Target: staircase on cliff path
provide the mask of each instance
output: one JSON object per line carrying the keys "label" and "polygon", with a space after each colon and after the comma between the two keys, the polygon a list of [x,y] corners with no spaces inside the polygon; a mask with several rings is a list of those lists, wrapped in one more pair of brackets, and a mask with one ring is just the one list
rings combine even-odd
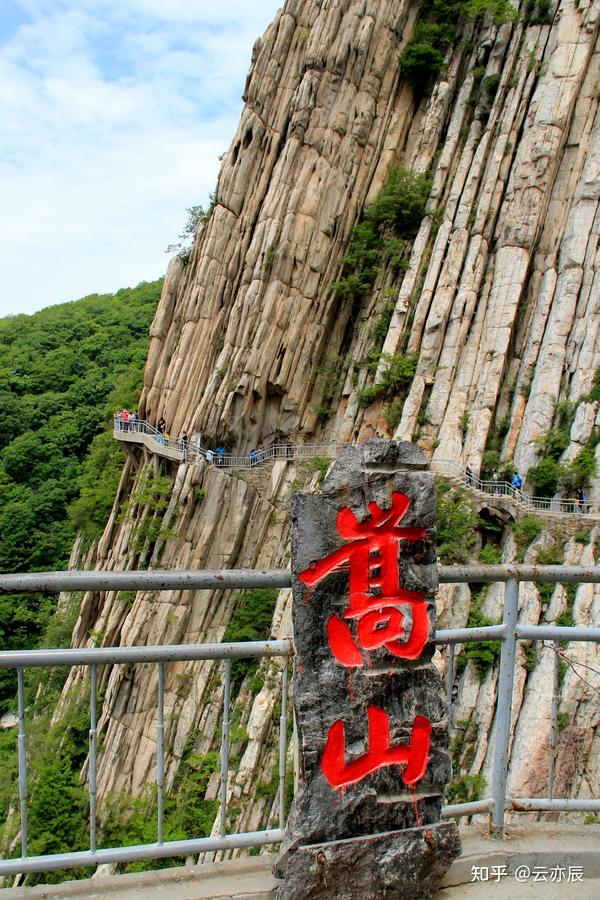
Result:
{"label": "staircase on cliff path", "polygon": [[[114,416],[113,438],[122,442],[142,444],[152,453],[171,460],[193,464],[205,462],[231,470],[245,470],[244,478],[251,481],[261,493],[266,492],[270,477],[262,468],[263,464],[283,460],[291,462],[305,462],[318,459],[333,459],[338,455],[342,445],[335,443],[309,444],[275,443],[244,455],[218,454],[201,446],[197,439],[171,438],[146,421],[138,419],[124,421],[119,413]],[[531,496],[513,487],[510,483],[503,481],[483,480],[451,460],[434,458],[430,461],[432,470],[459,483],[482,498],[507,506],[514,516],[524,512],[534,512],[553,517],[578,516],[600,520],[600,511],[597,506],[569,498],[551,498]]]}

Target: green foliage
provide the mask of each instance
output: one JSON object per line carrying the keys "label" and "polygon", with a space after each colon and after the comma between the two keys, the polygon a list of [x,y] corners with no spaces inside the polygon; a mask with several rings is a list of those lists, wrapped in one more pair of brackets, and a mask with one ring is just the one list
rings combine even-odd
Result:
{"label": "green foliage", "polygon": [[[582,448],[572,461],[566,465],[560,464],[557,459],[569,444],[569,435],[565,426],[552,429],[542,438],[537,441],[542,453],[542,457],[537,465],[529,470],[528,475],[535,492],[543,496],[552,496],[561,487],[572,496],[579,488],[586,488],[596,472],[595,448],[600,438],[600,432],[596,429],[586,446]],[[558,417],[564,421],[566,416],[572,414],[572,405],[567,409],[563,409],[559,414],[557,406]]]}
{"label": "green foliage", "polygon": [[201,224],[205,224],[210,219],[216,202],[216,197],[214,193],[209,193],[210,204],[206,210],[202,205],[196,205],[186,209],[187,217],[185,224],[177,242],[169,245],[166,249],[167,253],[177,252],[177,254],[182,261],[187,264],[190,258],[196,233]]}
{"label": "green foliage", "polygon": [[469,802],[473,802],[482,798],[486,784],[484,776],[480,773],[476,774],[466,774],[454,779],[448,787],[446,793],[446,801],[448,804]]}
{"label": "green foliage", "polygon": [[[233,613],[222,639],[222,642],[258,641],[267,639],[269,635],[278,592],[276,588],[258,588],[244,591],[236,595]],[[257,664],[256,659],[240,659],[234,661],[232,668],[232,683],[238,690],[245,676],[255,672]]]}
{"label": "green foliage", "polygon": [[[79,773],[87,752],[87,731],[89,723],[84,703],[73,697],[64,709],[60,724],[51,724],[48,709],[55,696],[42,694],[33,715],[30,706],[27,710],[28,795],[29,847],[31,855],[55,853],[84,849],[88,846],[87,819],[88,796],[85,787],[79,783]],[[4,820],[8,806],[16,797],[16,736],[14,732],[0,736],[0,762],[3,774],[0,784],[0,818]],[[89,876],[93,870],[64,870],[27,877],[27,884],[34,884],[40,882],[55,883],[68,878]],[[2,844],[10,843],[11,835],[7,828],[2,836]]]}
{"label": "green foliage", "polygon": [[[498,661],[500,653],[500,641],[478,641],[466,643],[463,651],[459,657],[458,661],[463,667],[467,660],[471,661],[481,680],[490,668]],[[489,626],[497,624],[485,616],[481,611],[482,599],[481,593],[472,595],[467,623],[467,627],[472,628]]]}
{"label": "green foliage", "polygon": [[536,551],[536,560],[539,565],[558,565],[562,563],[564,555],[563,551],[562,544],[558,542],[554,542],[549,547],[538,547]]}
{"label": "green foliage", "polygon": [[517,547],[517,559],[522,562],[526,551],[530,544],[540,535],[543,530],[544,525],[541,519],[531,514],[527,514],[517,521],[512,527],[513,533]]}
{"label": "green foliage", "polygon": [[[135,553],[145,552],[146,559],[150,555],[155,544],[159,540],[166,540],[174,536],[173,530],[164,523],[164,514],[168,507],[172,489],[173,479],[169,475],[158,476],[150,465],[138,475],[135,486],[128,500],[124,503],[119,518],[121,522],[130,519],[135,522],[135,528],[132,535],[132,548]],[[142,511],[146,514],[141,515]]]}
{"label": "green foliage", "polygon": [[418,22],[411,38],[399,56],[399,61],[403,75],[419,94],[429,91],[444,67],[445,54],[455,40],[459,26],[466,21],[479,19],[489,14],[497,25],[509,20],[515,20],[517,15],[509,0],[434,0],[434,3],[422,3],[426,16]]}
{"label": "green foliage", "polygon": [[95,436],[90,446],[88,456],[83,460],[79,482],[79,496],[75,498],[69,508],[70,519],[75,527],[88,542],[98,537],[104,528],[114,501],[123,465],[123,452],[108,430]]}
{"label": "green foliage", "polygon": [[432,182],[428,176],[415,174],[395,164],[391,169],[386,182],[372,205],[366,210],[364,220],[352,228],[348,252],[340,261],[342,267],[342,278],[331,286],[340,297],[361,299],[370,293],[381,266],[387,263],[393,269],[402,268],[406,242],[414,238],[426,213],[426,206]]}
{"label": "green foliage", "polygon": [[309,470],[315,472],[319,472],[319,481],[323,481],[328,469],[331,464],[331,459],[326,457],[317,457],[312,458],[309,462],[308,465]]}
{"label": "green foliage", "polygon": [[526,7],[525,16],[528,23],[532,25],[552,24],[551,4],[551,0],[530,0]]}
{"label": "green foliage", "polygon": [[558,460],[563,451],[569,446],[569,434],[564,428],[552,428],[544,437],[538,439],[536,442],[541,449],[543,456],[552,460]]}
{"label": "green foliage", "polygon": [[[164,800],[164,840],[169,841],[208,836],[211,831],[218,806],[218,800],[205,800],[209,779],[218,768],[219,758],[215,751],[200,755],[192,751],[193,740],[188,743],[172,789]],[[108,818],[103,827],[100,843],[100,847],[154,843],[157,838],[157,800],[156,789],[152,785],[139,799],[123,795],[111,798]],[[159,869],[182,864],[181,857],[174,857],[127,864],[124,869],[127,873]]]}
{"label": "green foliage", "polygon": [[584,544],[588,544],[590,540],[591,533],[589,529],[583,529],[575,532],[574,539],[578,542]]}
{"label": "green foliage", "polygon": [[502,548],[493,544],[487,544],[481,548],[479,555],[480,562],[487,565],[491,565],[500,564],[502,557]]}
{"label": "green foliage", "polygon": [[462,414],[459,420],[459,427],[464,438],[467,432],[470,418],[470,413],[466,409]]}
{"label": "green foliage", "polygon": [[593,446],[585,446],[578,453],[572,461],[569,466],[564,468],[561,476],[561,482],[566,491],[573,494],[580,488],[584,488],[588,487],[592,478],[596,473],[596,458]]}
{"label": "green foliage", "polygon": [[539,656],[538,651],[534,643],[521,643],[522,661],[523,666],[527,672],[531,672],[537,664]]}
{"label": "green foliage", "polygon": [[371,207],[366,211],[366,220],[379,235],[390,232],[399,239],[412,240],[416,236],[425,213],[425,209],[433,180],[428,176],[414,173],[396,164],[390,170],[387,181]]}
{"label": "green foliage", "polygon": [[376,319],[371,331],[371,336],[379,348],[383,345],[388,332],[395,306],[395,303],[387,302]]}
{"label": "green foliage", "polygon": [[399,56],[399,61],[403,75],[406,79],[419,93],[430,90],[444,66],[445,53],[454,40],[454,29],[450,23],[439,24],[426,22],[420,22],[416,25],[413,35]]}
{"label": "green foliage", "polygon": [[[115,493],[123,456],[108,433],[116,404],[134,406],[141,387],[150,326],[163,283],[159,281],[108,295],[94,295],[75,302],[50,307],[37,313],[0,319],[0,502],[0,570],[6,572],[64,569],[78,527],[88,540],[101,534]],[[35,595],[6,595],[0,598],[0,650],[35,648],[55,605],[55,598]],[[14,673],[4,669],[0,674],[0,715],[7,709],[14,691]]]}
{"label": "green foliage", "polygon": [[444,478],[437,476],[436,481],[437,504],[438,508],[437,535],[437,546],[438,554],[442,563],[447,564],[467,562],[472,556],[476,539],[476,532],[479,522],[478,516],[474,508],[472,498],[467,491],[455,486]]}
{"label": "green foliage", "polygon": [[596,371],[593,379],[592,388],[587,398],[591,402],[600,401],[600,366]]}
{"label": "green foliage", "polygon": [[357,399],[360,407],[367,408],[376,400],[385,398],[391,399],[399,395],[403,397],[411,383],[416,372],[418,354],[374,354],[367,368],[377,369],[380,359],[385,362],[380,376],[381,380],[374,385],[357,392]]}

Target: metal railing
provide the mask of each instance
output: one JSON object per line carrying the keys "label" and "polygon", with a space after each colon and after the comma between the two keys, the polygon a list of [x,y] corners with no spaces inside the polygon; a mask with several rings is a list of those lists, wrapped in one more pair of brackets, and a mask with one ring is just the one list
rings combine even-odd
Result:
{"label": "metal railing", "polygon": [[481,479],[473,473],[469,474],[453,460],[443,459],[433,459],[430,467],[435,471],[460,479],[464,486],[497,497],[508,497],[523,509],[557,515],[598,515],[598,507],[586,501],[570,498],[554,498],[532,496],[514,487],[510,482]]}
{"label": "metal railing", "polygon": [[202,460],[226,468],[244,469],[257,467],[266,462],[278,460],[301,461],[322,457],[332,457],[338,454],[341,445],[334,443],[294,444],[290,442],[280,444],[274,443],[267,447],[253,450],[248,453],[237,455],[222,453],[202,447],[195,438],[189,439],[167,437],[147,421],[138,419],[123,422],[117,413],[114,417],[114,436],[121,440],[136,442],[139,435],[148,436],[151,441],[151,449],[159,455],[170,455],[165,451],[173,451],[179,454],[179,459],[192,463]]}
{"label": "metal railing", "polygon": [[[136,419],[123,422],[118,414],[114,414],[114,435],[117,439],[139,443],[138,436],[147,436],[151,442],[143,441],[154,453],[172,458],[174,452],[180,460],[192,463],[206,460],[217,466],[239,469],[254,468],[264,463],[277,460],[300,461],[318,458],[335,458],[339,453],[341,445],[335,442],[307,444],[295,444],[288,442],[254,450],[242,455],[220,454],[202,447],[195,439],[188,439],[167,437],[147,421]],[[443,459],[432,459],[431,470],[460,479],[464,486],[494,496],[503,496],[510,499],[523,509],[553,515],[599,515],[598,506],[571,498],[550,498],[531,496],[505,481],[483,480],[474,474],[470,474],[453,460]]]}
{"label": "metal railing", "polygon": [[[202,853],[207,851],[249,847],[281,842],[283,836],[286,763],[287,665],[283,666],[279,731],[279,828],[258,832],[226,834],[227,776],[229,765],[229,713],[232,658],[288,656],[293,652],[287,640],[233,644],[169,645],[150,647],[124,647],[0,652],[0,668],[17,668],[18,702],[18,771],[21,836],[21,858],[0,861],[0,877],[14,874]],[[450,708],[455,677],[455,649],[458,644],[482,641],[501,641],[496,710],[496,735],[491,796],[480,800],[445,806],[441,811],[444,818],[486,813],[491,814],[491,827],[495,836],[502,836],[505,811],[600,812],[600,798],[554,798],[554,776],[558,711],[559,653],[555,653],[554,682],[549,741],[550,756],[547,798],[519,798],[507,796],[510,732],[517,641],[549,641],[554,649],[563,643],[578,641],[600,642],[600,628],[518,624],[519,583],[528,581],[558,583],[600,583],[600,567],[500,565],[492,566],[439,566],[440,583],[505,582],[504,611],[502,624],[472,628],[437,630],[434,640],[437,645],[448,645],[446,692]],[[90,819],[89,850],[32,857],[28,856],[27,800],[28,796],[24,677],[26,667],[63,666],[90,666],[90,713],[88,778]],[[104,849],[96,847],[97,673],[99,665],[126,663],[156,663],[158,667],[157,714],[157,842],[143,845]],[[179,841],[163,841],[164,798],[164,665],[179,660],[224,660],[225,672],[221,753],[220,822],[219,835]],[[271,571],[227,570],[208,572],[164,570],[160,571],[98,572],[63,572],[0,576],[0,593],[42,591],[200,589],[291,586],[291,573],[285,570]]]}

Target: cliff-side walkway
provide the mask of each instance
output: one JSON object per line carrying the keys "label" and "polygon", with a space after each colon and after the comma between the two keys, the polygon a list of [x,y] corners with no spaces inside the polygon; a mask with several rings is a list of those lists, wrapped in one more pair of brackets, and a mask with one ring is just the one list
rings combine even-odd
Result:
{"label": "cliff-side walkway", "polygon": [[[113,437],[118,441],[143,445],[152,453],[171,460],[193,464],[203,461],[225,468],[234,469],[249,469],[278,460],[303,461],[318,459],[328,460],[337,457],[342,445],[333,442],[314,444],[272,443],[269,447],[253,450],[244,455],[232,455],[202,447],[196,438],[173,438],[146,421],[137,418],[123,421],[118,413],[114,418]],[[571,498],[552,498],[531,496],[516,488],[508,482],[481,479],[452,460],[434,458],[431,462],[432,470],[457,481],[470,490],[482,496],[486,495],[496,502],[507,504],[516,513],[528,511],[550,516],[578,516],[600,520],[600,510],[596,505]]]}

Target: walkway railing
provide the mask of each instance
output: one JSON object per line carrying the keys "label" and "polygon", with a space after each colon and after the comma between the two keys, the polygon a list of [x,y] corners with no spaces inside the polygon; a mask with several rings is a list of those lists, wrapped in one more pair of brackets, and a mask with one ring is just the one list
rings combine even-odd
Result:
{"label": "walkway railing", "polygon": [[[152,647],[124,647],[0,652],[0,668],[16,667],[18,680],[18,740],[19,802],[21,822],[21,857],[0,862],[0,876],[30,872],[194,854],[207,851],[247,847],[280,842],[283,836],[285,783],[287,666],[282,666],[281,708],[279,738],[279,828],[260,832],[226,834],[227,777],[229,760],[229,714],[232,659],[254,657],[289,656],[292,651],[287,640],[234,644],[168,645]],[[496,711],[496,735],[491,796],[477,801],[446,806],[441,812],[444,818],[489,812],[494,835],[502,835],[505,811],[600,812],[600,798],[554,798],[554,768],[557,740],[560,644],[577,641],[600,642],[600,628],[519,625],[517,618],[520,581],[583,583],[600,583],[600,567],[500,565],[438,567],[441,583],[505,582],[504,613],[502,624],[475,628],[437,630],[434,643],[449,647],[446,681],[447,702],[451,705],[455,671],[454,657],[456,645],[483,640],[501,642]],[[28,857],[28,806],[27,739],[25,715],[24,672],[27,667],[88,665],[90,671],[89,788],[89,850],[75,852]],[[96,843],[97,682],[98,665],[149,662],[158,665],[156,778],[158,801],[156,842],[130,847],[98,849]],[[219,835],[179,841],[163,841],[164,751],[164,666],[176,660],[223,660],[225,670],[221,756],[221,810]],[[548,788],[546,797],[520,798],[507,796],[512,699],[517,641],[549,642],[555,651],[554,688],[550,719]],[[165,570],[161,571],[97,572],[63,572],[0,576],[0,593],[42,591],[194,589],[249,587],[287,587],[291,585],[290,571],[268,571],[230,570],[207,572]]]}
{"label": "walkway railing", "polygon": [[[202,447],[194,440],[167,437],[145,420],[130,419],[125,423],[117,413],[114,418],[114,437],[119,440],[145,444],[155,454],[192,463],[201,460],[207,460],[218,466],[239,469],[253,468],[264,463],[280,459],[292,461],[308,460],[318,458],[333,458],[338,455],[341,445],[336,443],[294,444],[290,442],[272,445],[244,455],[220,454]],[[531,496],[515,488],[506,481],[483,480],[473,474],[469,474],[454,461],[445,459],[432,459],[431,470],[459,479],[466,487],[494,496],[503,496],[510,499],[523,509],[553,515],[600,515],[599,508],[586,502],[581,503],[576,499],[548,498]]]}
{"label": "walkway railing", "polygon": [[182,461],[195,462],[199,460],[206,460],[217,466],[239,469],[253,468],[264,463],[280,459],[287,460],[307,460],[322,457],[335,457],[338,453],[341,445],[334,443],[294,444],[290,442],[279,444],[275,443],[265,448],[258,449],[244,455],[220,454],[213,450],[204,448],[194,439],[172,438],[167,436],[145,420],[135,419],[124,422],[117,413],[114,417],[114,425],[113,436],[119,440],[145,444],[157,454],[172,457],[174,451]]}
{"label": "walkway railing", "polygon": [[503,496],[509,498],[524,509],[550,514],[563,515],[567,514],[598,515],[598,507],[585,501],[581,503],[578,499],[540,497],[529,495],[521,490],[514,487],[509,482],[503,481],[484,480],[473,474],[469,474],[454,461],[446,459],[434,459],[431,464],[432,470],[460,479],[464,486],[497,497]]}

